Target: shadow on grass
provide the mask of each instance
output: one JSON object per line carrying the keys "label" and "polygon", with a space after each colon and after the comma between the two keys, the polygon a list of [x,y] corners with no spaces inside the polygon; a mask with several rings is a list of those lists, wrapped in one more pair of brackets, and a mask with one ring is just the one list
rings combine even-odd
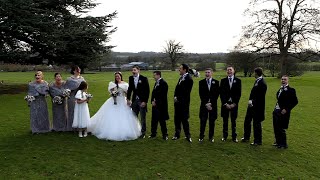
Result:
{"label": "shadow on grass", "polygon": [[19,94],[27,91],[27,84],[7,84],[3,82],[1,82],[0,85],[0,95],[7,94]]}

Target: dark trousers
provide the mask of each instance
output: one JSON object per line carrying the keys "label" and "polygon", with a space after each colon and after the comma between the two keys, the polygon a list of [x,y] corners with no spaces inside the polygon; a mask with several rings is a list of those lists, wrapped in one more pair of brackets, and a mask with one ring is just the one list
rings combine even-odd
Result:
{"label": "dark trousers", "polygon": [[247,110],[247,111],[244,123],[244,139],[248,140],[250,139],[251,131],[251,122],[253,121],[254,139],[254,141],[252,142],[260,144],[262,143],[262,126],[261,124],[262,120],[254,118],[253,113],[254,113],[252,108],[249,107]]}
{"label": "dark trousers", "polygon": [[[237,138],[236,127],[237,110],[233,109],[234,110],[227,110],[228,112],[223,115],[223,136],[226,140],[228,136],[228,121],[230,115],[231,118],[231,123],[232,135],[232,139],[236,139]],[[225,108],[224,106],[223,108]]]}
{"label": "dark trousers", "polygon": [[157,132],[158,123],[160,124],[162,135],[163,137],[167,137],[168,136],[167,131],[166,120],[160,119],[159,117],[161,112],[156,108],[154,107],[152,108],[152,112],[151,129],[151,136],[156,136]]}
{"label": "dark trousers", "polygon": [[185,135],[188,138],[192,137],[191,136],[189,128],[189,121],[188,123],[189,115],[189,109],[185,108],[182,104],[178,103],[175,103],[174,107],[175,109],[174,119],[175,127],[175,136],[179,138],[180,138],[181,128],[181,124],[182,124]]}
{"label": "dark trousers", "polygon": [[215,125],[216,115],[214,115],[213,111],[209,111],[205,108],[207,107],[200,107],[200,133],[199,138],[202,139],[203,139],[205,135],[204,135],[207,122],[208,116],[209,118],[209,139],[212,139],[214,135],[214,131]]}
{"label": "dark trousers", "polygon": [[139,99],[135,100],[132,104],[131,107],[133,111],[136,115],[138,117],[140,111],[140,116],[142,128],[141,131],[142,135],[145,135],[146,131],[146,119],[147,105],[143,108],[139,105],[141,105],[141,101]]}
{"label": "dark trousers", "polygon": [[280,110],[275,109],[273,112],[273,125],[274,131],[276,142],[279,146],[285,147],[287,146],[286,129],[283,128],[281,124],[281,114]]}

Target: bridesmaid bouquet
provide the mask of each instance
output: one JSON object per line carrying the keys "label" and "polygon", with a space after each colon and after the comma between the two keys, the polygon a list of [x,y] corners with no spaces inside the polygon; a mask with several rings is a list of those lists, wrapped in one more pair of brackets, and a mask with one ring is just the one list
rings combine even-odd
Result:
{"label": "bridesmaid bouquet", "polygon": [[28,95],[24,97],[24,101],[25,99],[28,103],[28,106],[30,106],[30,103],[35,100],[35,97],[30,95]]}
{"label": "bridesmaid bouquet", "polygon": [[69,99],[71,91],[70,89],[64,89],[62,93],[63,97],[68,97]]}
{"label": "bridesmaid bouquet", "polygon": [[52,100],[52,102],[59,105],[63,103],[62,100],[63,99],[59,96],[55,96]]}

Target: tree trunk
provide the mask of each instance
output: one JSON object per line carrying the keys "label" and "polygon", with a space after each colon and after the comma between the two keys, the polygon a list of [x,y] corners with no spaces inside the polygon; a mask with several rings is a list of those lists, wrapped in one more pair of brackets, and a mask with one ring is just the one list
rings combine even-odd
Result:
{"label": "tree trunk", "polygon": [[175,71],[176,65],[176,61],[175,60],[171,60],[171,71]]}
{"label": "tree trunk", "polygon": [[280,56],[280,64],[281,70],[280,77],[284,76],[282,75],[287,75],[287,62],[288,64],[287,59],[287,53],[281,53]]}

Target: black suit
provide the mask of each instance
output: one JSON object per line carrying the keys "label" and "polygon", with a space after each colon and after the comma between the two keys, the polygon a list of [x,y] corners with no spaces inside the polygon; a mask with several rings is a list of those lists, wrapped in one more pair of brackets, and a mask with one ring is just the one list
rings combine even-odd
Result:
{"label": "black suit", "polygon": [[267,89],[267,85],[264,79],[265,78],[257,78],[255,82],[253,87],[251,91],[249,100],[251,100],[253,106],[248,106],[246,115],[244,123],[244,137],[245,141],[250,139],[251,129],[251,124],[253,118],[254,139],[254,143],[258,144],[262,144],[262,128],[261,123],[265,118],[265,97]]}
{"label": "black suit", "polygon": [[[219,96],[219,81],[216,80],[212,78],[210,82],[209,83],[207,79],[200,80],[199,83],[199,94],[201,102],[199,114],[200,122],[200,133],[199,138],[202,139],[204,138],[204,134],[208,117],[209,115],[209,139],[213,139],[214,133],[215,121],[217,118],[217,100]],[[208,110],[206,106],[207,103],[211,103],[212,110]]]}
{"label": "black suit", "polygon": [[168,136],[167,131],[166,120],[170,119],[169,118],[168,107],[167,92],[168,94],[168,85],[166,81],[161,78],[156,82],[155,83],[152,93],[151,102],[151,104],[154,100],[156,105],[152,107],[152,112],[151,131],[151,136],[156,136],[157,132],[158,121],[160,124],[163,138],[167,137]]}
{"label": "black suit", "polygon": [[[241,96],[241,80],[238,78],[234,76],[231,87],[230,89],[229,77],[228,77],[221,79],[220,88],[221,109],[221,117],[223,117],[223,136],[226,140],[227,139],[228,133],[228,123],[229,115],[231,116],[232,134],[232,139],[236,139],[237,135],[236,130],[236,121],[238,114],[238,106]],[[231,109],[226,109],[226,104],[235,104],[235,107]]]}
{"label": "black suit", "polygon": [[137,85],[135,88],[134,77],[132,76],[129,77],[129,86],[127,94],[127,99],[130,100],[131,94],[133,91],[132,98],[132,106],[131,104],[132,109],[138,117],[140,111],[141,120],[142,128],[141,130],[143,136],[144,134],[145,136],[146,128],[146,119],[147,105],[143,108],[139,105],[141,105],[141,102],[145,102],[147,104],[148,102],[150,90],[149,84],[147,78],[141,75],[139,75],[139,79]]}
{"label": "black suit", "polygon": [[188,74],[183,75],[185,76],[180,77],[175,89],[174,96],[177,100],[174,104],[175,114],[174,113],[175,131],[175,137],[176,137],[180,138],[181,127],[181,123],[182,123],[186,138],[190,138],[189,121],[188,123],[189,116],[190,96],[191,91],[193,86],[193,82],[192,77]]}
{"label": "black suit", "polygon": [[[290,117],[291,110],[298,104],[298,100],[297,98],[295,89],[288,86],[280,88],[276,94],[277,102],[276,106],[273,112],[273,121],[274,131],[276,142],[279,146],[283,147],[287,147],[286,134],[286,129],[288,128]],[[287,112],[285,114],[281,114],[281,112],[284,108]]]}

